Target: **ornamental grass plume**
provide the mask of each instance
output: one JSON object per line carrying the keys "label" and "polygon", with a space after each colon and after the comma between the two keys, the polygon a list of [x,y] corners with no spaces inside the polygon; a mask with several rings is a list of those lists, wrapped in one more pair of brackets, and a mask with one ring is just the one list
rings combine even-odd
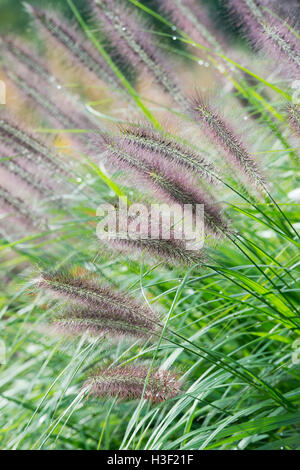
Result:
{"label": "ornamental grass plume", "polygon": [[191,172],[196,174],[207,180],[211,183],[216,181],[215,175],[217,174],[217,171],[213,164],[209,162],[197,152],[186,145],[179,143],[173,138],[166,133],[156,131],[153,127],[147,126],[135,126],[123,126],[121,130],[124,140],[136,147],[140,148],[141,152],[145,151],[149,151],[153,154],[156,154],[158,160],[167,160],[180,166]]}
{"label": "ornamental grass plume", "polygon": [[257,164],[253,157],[251,157],[243,142],[234,132],[231,127],[207,102],[204,98],[197,96],[192,103],[192,108],[195,120],[200,123],[202,127],[212,142],[224,151],[229,160],[240,168],[257,187],[265,187],[265,180],[259,169]]}
{"label": "ornamental grass plume", "polygon": [[299,138],[300,136],[300,107],[297,105],[290,105],[288,108],[288,116],[290,125],[294,132]]}
{"label": "ornamental grass plume", "polygon": [[119,251],[122,253],[129,253],[134,256],[140,255],[144,255],[150,259],[154,258],[168,267],[190,267],[196,265],[202,265],[205,263],[206,259],[204,251],[200,250],[187,250],[184,242],[180,240],[168,239],[155,239],[140,237],[136,236],[132,238],[127,238],[109,237],[108,235],[107,239],[108,245],[108,249],[115,248],[115,251]]}
{"label": "ornamental grass plume", "polygon": [[123,87],[107,63],[97,51],[85,37],[76,25],[69,23],[64,17],[64,19],[56,12],[50,12],[25,4],[28,12],[34,19],[37,25],[39,31],[47,44],[59,50],[69,66],[75,69],[81,69],[84,73],[88,73],[92,79],[100,80],[111,87],[115,89]]}
{"label": "ornamental grass plume", "polygon": [[[37,55],[36,50],[33,54],[28,47],[19,48],[19,44],[14,43],[14,54],[12,54],[9,44],[4,47],[2,41],[2,50],[4,54],[2,58],[3,66],[9,78],[30,104],[34,112],[42,116],[50,123],[59,128],[74,130],[82,129],[87,131],[72,134],[72,139],[81,151],[88,153],[100,148],[101,142],[97,135],[98,128],[88,116],[82,103],[77,97],[69,93],[61,84],[59,80],[51,72],[46,65]],[[3,62],[3,58],[8,57],[8,61]],[[17,62],[10,57],[17,57]],[[92,135],[87,135],[90,131]]]}
{"label": "ornamental grass plume", "polygon": [[15,237],[19,238],[21,234],[23,237],[25,232],[27,236],[34,231],[45,227],[47,223],[45,217],[41,218],[40,215],[35,212],[32,207],[27,204],[23,199],[17,196],[7,189],[4,185],[0,183],[0,212],[1,216],[0,221],[0,233],[5,236],[5,238],[11,239]]}
{"label": "ornamental grass plume", "polygon": [[[195,229],[191,234],[179,233],[183,236],[178,237],[171,222],[171,216],[166,223],[170,226],[167,232],[163,217],[159,217],[159,221],[149,218],[145,221],[137,220],[130,216],[126,227],[122,226],[122,221],[117,215],[116,220],[118,224],[118,232],[113,234],[107,233],[104,238],[100,236],[102,242],[106,246],[108,250],[120,251],[122,253],[129,253],[134,256],[140,255],[144,255],[152,260],[153,257],[163,264],[168,267],[188,267],[196,265],[203,265],[206,260],[206,258],[201,241],[204,245],[204,230],[202,240],[197,239],[201,237],[201,233],[196,233]],[[148,217],[151,212],[150,206],[142,205],[147,208]],[[180,225],[182,221],[180,215]],[[200,241],[201,247],[198,246]]]}
{"label": "ornamental grass plume", "polygon": [[90,0],[95,15],[97,20],[106,34],[109,41],[109,45],[114,47],[115,50],[121,58],[132,66],[140,71],[146,71],[165,92],[170,95],[184,112],[187,108],[187,101],[168,67],[166,63],[166,57],[159,52],[158,47],[152,37],[151,30],[151,25],[147,24],[135,10],[125,2],[117,0]]}
{"label": "ornamental grass plume", "polygon": [[37,286],[49,292],[52,296],[57,297],[65,301],[67,305],[62,315],[55,320],[56,327],[64,333],[79,334],[86,332],[96,336],[103,333],[107,333],[116,336],[125,336],[141,338],[149,338],[160,331],[160,324],[159,317],[149,309],[140,304],[127,293],[120,292],[110,287],[102,284],[92,276],[84,272],[59,271],[52,273],[43,272],[37,282]]}
{"label": "ornamental grass plume", "polygon": [[33,73],[37,75],[51,86],[54,86],[58,88],[61,86],[60,82],[50,72],[46,67],[44,62],[39,56],[35,47],[30,44],[26,44],[23,40],[22,42],[16,38],[9,36],[4,37],[0,38],[0,48],[1,52],[2,60],[8,61],[12,66],[17,62],[19,67],[23,65],[24,68],[29,70]]}
{"label": "ornamental grass plume", "polygon": [[24,200],[27,205],[34,205],[42,203],[50,203],[54,208],[67,209],[66,203],[62,200],[62,195],[67,188],[72,189],[71,184],[61,181],[47,170],[44,169],[31,160],[29,162],[25,154],[16,154],[12,155],[13,146],[9,144],[4,144],[0,139],[0,180],[5,189],[15,196],[19,197]]}
{"label": "ornamental grass plume", "polygon": [[222,48],[217,38],[218,35],[213,26],[205,9],[200,3],[194,0],[157,0],[158,6],[162,13],[168,16],[174,24],[173,30],[176,31],[176,26],[197,43],[208,48],[212,48],[218,52],[222,51]]}
{"label": "ornamental grass plume", "polygon": [[44,183],[38,178],[36,173],[32,173],[28,171],[25,167],[20,164],[21,159],[17,155],[14,159],[10,149],[0,141],[0,152],[1,158],[0,165],[1,175],[1,179],[4,178],[8,185],[22,192],[24,191],[24,185],[28,189],[33,191],[36,196],[40,196],[45,198],[50,197],[53,195],[49,188],[47,186],[47,179]]}
{"label": "ornamental grass plume", "polygon": [[155,404],[161,403],[176,397],[181,393],[181,384],[177,375],[165,370],[153,368],[148,378],[149,368],[143,365],[137,365],[133,366],[105,367],[99,369],[92,374],[89,379],[85,382],[89,395],[99,398],[106,397],[115,397],[121,400],[134,400],[143,398],[150,401]]}
{"label": "ornamental grass plume", "polygon": [[15,119],[15,118],[6,113],[0,117],[0,142],[9,146],[12,154],[17,154],[23,157],[21,161],[25,160],[32,164],[48,171],[55,175],[66,176],[70,171],[70,166],[65,163],[61,156],[54,152],[50,146],[39,138],[36,138],[26,127],[19,124]]}
{"label": "ornamental grass plume", "polygon": [[229,7],[233,14],[239,18],[239,23],[245,31],[247,35],[250,39],[257,47],[262,48],[271,53],[276,60],[276,64],[284,62],[286,66],[282,68],[282,71],[290,76],[292,73],[295,77],[299,76],[300,68],[300,53],[299,40],[298,36],[287,22],[281,19],[278,15],[274,14],[267,8],[265,8],[265,2],[261,0],[229,0]]}
{"label": "ornamental grass plume", "polygon": [[182,208],[186,205],[190,205],[194,214],[198,205],[204,205],[204,216],[207,229],[213,234],[219,236],[223,234],[227,231],[227,225],[216,202],[211,197],[209,201],[199,190],[195,188],[195,182],[189,173],[177,168],[169,162],[160,160],[156,153],[141,148],[133,142],[129,142],[125,139],[112,138],[105,136],[106,142],[106,160],[115,167],[131,171],[137,176],[137,180],[140,185],[146,185],[164,201],[168,201],[172,203],[177,204]]}

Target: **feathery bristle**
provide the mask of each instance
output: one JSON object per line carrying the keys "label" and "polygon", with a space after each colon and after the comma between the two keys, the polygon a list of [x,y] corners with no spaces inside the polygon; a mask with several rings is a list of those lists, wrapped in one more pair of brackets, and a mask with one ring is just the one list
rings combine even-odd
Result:
{"label": "feathery bristle", "polygon": [[264,186],[265,181],[258,168],[256,161],[251,156],[242,142],[234,133],[230,126],[209,105],[205,100],[200,97],[196,97],[192,105],[192,109],[196,120],[201,123],[203,128],[210,138],[212,142],[219,146],[231,160],[234,163],[250,178],[250,180],[258,186]]}
{"label": "feathery bristle", "polygon": [[150,127],[132,126],[128,126],[121,129],[126,141],[134,146],[140,147],[141,151],[146,150],[156,154],[158,159],[165,159],[201,176],[209,180],[209,182],[216,182],[214,176],[217,172],[217,171],[212,164],[206,161],[206,159],[188,147],[178,142],[167,135],[159,132]]}
{"label": "feathery bristle", "polygon": [[207,228],[215,235],[220,235],[227,231],[227,225],[222,216],[214,201],[210,202],[200,191],[195,188],[195,183],[187,173],[183,171],[179,172],[171,165],[161,161],[156,154],[145,150],[141,151],[140,147],[131,144],[123,140],[112,142],[107,141],[107,153],[106,158],[114,165],[132,171],[137,175],[140,184],[146,183],[151,189],[165,200],[178,204],[182,207],[185,205],[191,205],[193,212],[198,205],[204,205],[204,217]]}
{"label": "feathery bristle", "polygon": [[155,404],[164,402],[179,395],[181,391],[181,385],[177,376],[169,371],[153,368],[149,376],[145,388],[145,384],[148,374],[148,367],[141,365],[134,366],[106,367],[94,372],[90,378],[86,381],[85,385],[89,390],[89,394],[98,398],[105,397],[116,397],[120,399],[141,399],[143,397]]}
{"label": "feathery bristle", "polygon": [[158,50],[158,48],[151,38],[151,32],[149,32],[149,27],[134,10],[123,2],[112,0],[103,0],[100,2],[97,0],[90,0],[96,16],[106,33],[111,43],[118,52],[120,56],[128,61],[131,65],[148,72],[162,88],[166,92],[175,100],[182,110],[187,110],[187,101],[166,65],[166,59]]}
{"label": "feathery bristle", "polygon": [[90,276],[68,272],[58,272],[54,273],[43,273],[37,281],[38,286],[48,291],[53,295],[63,299],[73,306],[56,321],[58,327],[72,333],[80,333],[87,331],[96,334],[107,332],[114,335],[126,335],[140,337],[148,337],[158,332],[159,328],[159,318],[149,309],[141,305],[129,295],[126,293],[119,292],[112,288],[98,283],[95,279]]}

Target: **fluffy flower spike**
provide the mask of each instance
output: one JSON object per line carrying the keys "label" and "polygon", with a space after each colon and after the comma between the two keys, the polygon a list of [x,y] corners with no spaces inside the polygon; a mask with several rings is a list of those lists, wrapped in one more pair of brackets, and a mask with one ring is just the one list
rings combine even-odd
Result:
{"label": "fluffy flower spike", "polygon": [[159,318],[149,309],[143,306],[133,299],[130,295],[117,291],[110,287],[100,284],[92,277],[86,273],[82,274],[75,271],[75,273],[69,272],[42,273],[41,277],[37,280],[37,285],[47,291],[55,297],[59,297],[67,302],[68,307],[60,317],[56,319],[55,323],[58,329],[66,333],[77,334],[88,332],[94,335],[98,335],[102,333],[108,333],[114,335],[123,335],[148,338],[156,334],[160,329]]}
{"label": "fluffy flower spike", "polygon": [[78,29],[75,25],[69,24],[66,19],[62,19],[58,13],[48,12],[27,4],[27,10],[35,20],[39,30],[46,41],[61,49],[70,65],[72,65],[77,69],[80,65],[85,72],[88,72],[95,77],[116,88],[121,87],[114,74],[106,62],[91,44]]}
{"label": "fluffy flower spike", "polygon": [[300,137],[300,107],[297,105],[290,105],[288,109],[288,115],[290,124],[294,131],[297,136]]}
{"label": "fluffy flower spike", "polygon": [[[141,399],[143,393],[144,387],[148,373],[148,367],[141,365],[132,366],[110,367],[102,368],[97,371],[87,380],[85,384],[89,391],[90,395],[100,398],[103,397],[115,397],[128,400]],[[162,403],[179,395],[181,391],[181,385],[177,376],[168,371],[157,369],[152,369],[151,373],[148,379],[144,394],[144,398],[155,404]]]}
{"label": "fluffy flower spike", "polygon": [[151,127],[139,126],[129,126],[121,128],[124,138],[128,143],[140,148],[141,152],[145,151],[149,151],[156,155],[158,160],[163,160],[165,159],[182,167],[206,179],[211,183],[216,181],[214,175],[216,175],[217,171],[212,164],[203,157],[185,145],[177,143],[177,141],[166,134],[161,133],[155,130]]}
{"label": "fluffy flower spike", "polygon": [[97,18],[114,48],[119,53],[120,57],[126,60],[132,65],[140,70],[146,70],[162,88],[166,93],[170,94],[183,111],[187,109],[187,101],[181,91],[179,86],[173,78],[172,73],[168,68],[166,64],[166,59],[159,51],[157,46],[152,39],[151,32],[149,32],[149,25],[145,23],[141,17],[127,2],[111,0],[90,0]]}
{"label": "fluffy flower spike", "polygon": [[280,61],[286,64],[284,72],[292,73],[297,77],[300,71],[300,60],[299,39],[290,26],[276,14],[272,14],[272,11],[266,7],[266,2],[261,0],[229,0],[229,6],[234,15],[238,16],[241,26],[245,29],[246,33],[255,45],[267,50],[276,60],[276,64]]}
{"label": "fluffy flower spike", "polygon": [[251,156],[243,143],[239,137],[237,137],[231,127],[203,98],[197,96],[192,103],[192,109],[196,121],[200,122],[204,130],[213,143],[214,143],[224,151],[225,155],[243,171],[255,185],[263,187],[265,183],[265,179],[260,172],[257,164]]}

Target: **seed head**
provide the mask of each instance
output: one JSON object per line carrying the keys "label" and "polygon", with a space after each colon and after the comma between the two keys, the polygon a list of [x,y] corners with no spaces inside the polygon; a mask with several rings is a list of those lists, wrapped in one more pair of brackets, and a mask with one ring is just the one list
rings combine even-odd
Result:
{"label": "seed head", "polygon": [[168,371],[157,369],[152,369],[143,395],[144,388],[148,373],[148,367],[141,365],[136,366],[108,367],[102,368],[95,372],[85,383],[89,390],[90,395],[100,398],[103,397],[116,397],[122,400],[128,400],[141,399],[144,395],[144,399],[148,400],[155,404],[162,403],[179,395],[181,391],[181,385],[177,376]]}
{"label": "seed head", "polygon": [[223,150],[226,156],[234,163],[249,177],[252,182],[258,186],[264,186],[265,181],[259,170],[256,162],[251,156],[239,137],[237,137],[229,124],[215,111],[212,108],[204,99],[198,96],[194,100],[192,104],[192,109],[196,120],[200,123],[210,139],[214,143]]}
{"label": "seed head", "polygon": [[160,330],[160,325],[158,316],[149,309],[140,304],[128,294],[117,291],[111,287],[100,284],[97,280],[86,273],[82,274],[76,273],[68,272],[43,273],[37,281],[37,286],[46,290],[55,297],[59,297],[66,302],[68,306],[60,317],[55,320],[55,323],[58,328],[66,333],[78,334],[86,331],[94,335],[98,335],[106,332],[113,335],[119,335],[149,338]]}

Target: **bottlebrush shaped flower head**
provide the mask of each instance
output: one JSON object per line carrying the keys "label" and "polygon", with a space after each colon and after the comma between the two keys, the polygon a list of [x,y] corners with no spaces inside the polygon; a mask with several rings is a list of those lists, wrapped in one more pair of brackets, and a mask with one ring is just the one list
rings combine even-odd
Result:
{"label": "bottlebrush shaped flower head", "polygon": [[107,152],[106,157],[107,161],[115,167],[124,169],[135,173],[137,177],[137,181],[139,185],[146,185],[165,202],[170,202],[174,204],[179,204],[182,208],[186,205],[191,205],[194,214],[198,205],[204,205],[204,213],[206,228],[213,234],[219,236],[225,233],[227,229],[227,225],[216,202],[207,198],[204,194],[195,187],[195,182],[190,174],[182,170],[180,171],[168,161],[162,161],[159,157],[156,152],[152,152],[147,149],[142,149],[134,142],[130,142],[124,138],[119,139],[106,138],[106,144]]}
{"label": "bottlebrush shaped flower head", "polygon": [[60,156],[53,152],[49,145],[33,135],[26,127],[19,124],[14,117],[6,113],[0,117],[0,142],[5,143],[11,148],[11,154],[20,154],[33,165],[37,165],[54,174],[67,175],[70,171],[70,169]]}
{"label": "bottlebrush shaped flower head", "polygon": [[219,51],[221,48],[217,38],[220,35],[215,31],[207,13],[201,3],[194,0],[157,0],[158,6],[161,12],[168,16],[174,24],[175,29],[176,26],[190,37],[197,43],[209,48],[212,47]]}
{"label": "bottlebrush shaped flower head", "polygon": [[300,107],[297,105],[290,105],[288,108],[288,115],[290,124],[296,135],[300,138]]}
{"label": "bottlebrush shaped flower head", "polygon": [[176,397],[181,393],[181,384],[177,375],[168,371],[155,368],[152,369],[145,388],[145,384],[148,374],[148,368],[143,365],[136,365],[134,366],[108,367],[102,368],[92,374],[85,384],[88,390],[90,395],[98,398],[107,397],[116,397],[121,400],[132,400],[144,398],[155,404],[161,403]]}
{"label": "bottlebrush shaped flower head", "polygon": [[179,84],[178,85],[167,65],[165,56],[160,53],[158,47],[152,38],[151,31],[151,26],[144,21],[128,3],[118,0],[90,0],[93,10],[97,19],[100,23],[109,40],[109,44],[113,46],[116,51],[122,59],[140,71],[146,71],[161,87],[166,92],[176,101],[182,110],[186,110],[187,106],[187,101],[181,92]]}
{"label": "bottlebrush shaped flower head", "polygon": [[142,337],[148,338],[156,334],[160,329],[159,317],[149,309],[140,304],[128,294],[117,291],[111,287],[101,284],[93,277],[86,273],[82,274],[75,272],[68,271],[64,272],[46,273],[42,273],[40,277],[37,281],[37,286],[44,289],[54,296],[66,301],[68,307],[64,312],[55,322],[57,327],[63,332],[77,334],[87,331],[94,335],[105,333],[116,335],[120,335]]}
{"label": "bottlebrush shaped flower head", "polygon": [[292,73],[295,77],[299,77],[300,67],[300,54],[299,39],[290,26],[276,14],[273,14],[269,9],[265,8],[267,5],[262,0],[229,0],[229,7],[234,15],[237,16],[240,24],[245,30],[250,39],[257,47],[265,49],[276,59],[276,65],[283,61],[287,67],[282,68],[282,71],[290,76]]}
{"label": "bottlebrush shaped flower head", "polygon": [[156,155],[158,160],[166,160],[181,166],[187,170],[199,175],[206,179],[211,183],[217,181],[214,177],[217,173],[217,171],[213,164],[209,162],[203,157],[186,145],[180,144],[174,139],[165,133],[159,132],[149,126],[124,126],[121,130],[123,136],[128,143],[140,148],[141,152],[145,151],[149,151]]}
{"label": "bottlebrush shaped flower head", "polygon": [[10,36],[6,36],[0,39],[0,43],[2,55],[4,55],[5,61],[9,61],[13,67],[15,62],[17,61],[19,66],[22,64],[33,73],[39,76],[48,83],[52,86],[59,86],[59,82],[55,78],[50,72],[45,65],[45,62],[40,58],[34,45],[30,44],[26,44],[23,40],[22,42],[16,38]]}
{"label": "bottlebrush shaped flower head", "polygon": [[68,65],[76,68],[81,67],[84,71],[89,73],[107,84],[116,88],[121,86],[114,74],[106,62],[89,41],[84,36],[75,24],[70,24],[68,20],[56,12],[49,12],[26,4],[27,11],[35,20],[41,35],[45,38],[45,42],[52,44],[55,48],[59,47],[67,61]]}
{"label": "bottlebrush shaped flower head", "polygon": [[197,96],[192,103],[192,110],[196,121],[200,123],[212,142],[222,149],[227,157],[243,171],[255,185],[263,187],[265,184],[265,180],[261,173],[255,160],[250,155],[240,138],[236,136],[230,125],[210,106],[204,98]]}
{"label": "bottlebrush shaped flower head", "polygon": [[169,239],[155,239],[139,237],[135,236],[134,238],[119,238],[117,237],[107,238],[108,245],[108,249],[112,249],[112,248],[121,253],[129,253],[137,257],[138,253],[141,257],[142,254],[147,256],[152,260],[153,257],[168,267],[190,267],[196,265],[203,265],[206,260],[204,250],[187,250],[184,242],[179,240]]}
{"label": "bottlebrush shaped flower head", "polygon": [[[5,66],[7,74],[16,87],[18,92],[21,92],[33,110],[46,119],[50,123],[56,127],[66,129],[82,129],[88,131],[85,132],[72,134],[72,139],[79,150],[85,153],[89,153],[100,147],[102,141],[94,131],[99,130],[91,119],[87,115],[83,106],[79,99],[75,96],[67,92],[61,85],[55,86],[58,81],[51,83],[51,89],[42,75],[37,72],[36,73],[28,66],[27,61],[22,59],[9,68]],[[47,75],[52,75],[49,70]],[[89,131],[92,131],[90,135]]]}

